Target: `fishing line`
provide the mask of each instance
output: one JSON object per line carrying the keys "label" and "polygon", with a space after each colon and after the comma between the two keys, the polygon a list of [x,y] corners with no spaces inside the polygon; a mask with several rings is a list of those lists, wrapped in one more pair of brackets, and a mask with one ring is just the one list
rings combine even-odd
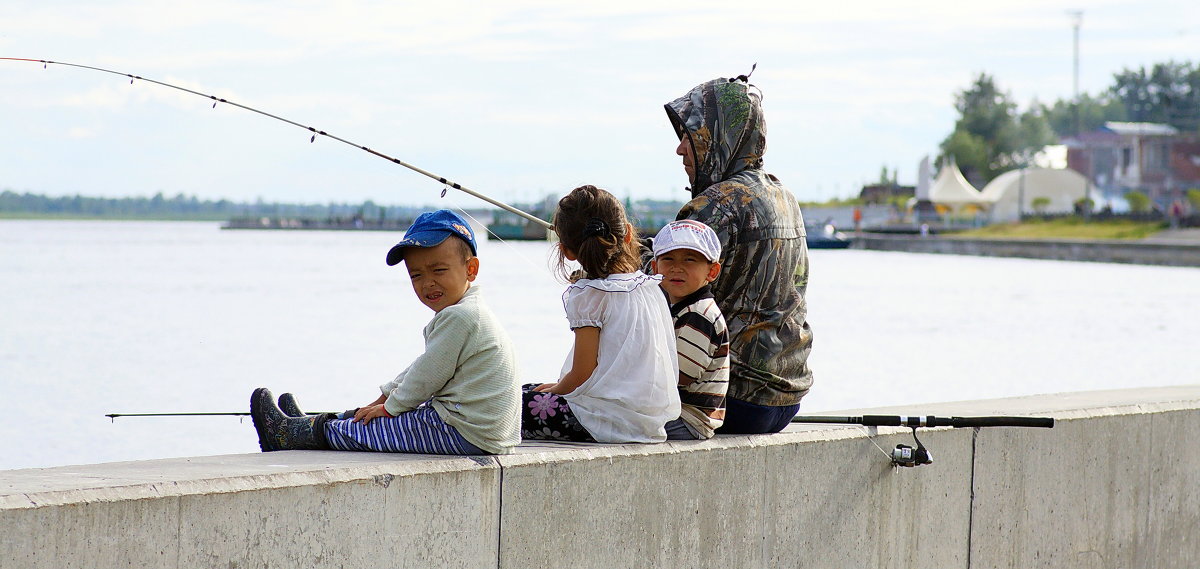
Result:
{"label": "fishing line", "polygon": [[444,197],[448,188],[453,188],[550,229],[551,224],[528,213],[465,187],[460,184],[368,147],[320,130],[265,111],[212,95],[169,83],[109,69],[81,64],[26,58],[0,57],[0,60],[24,62],[42,63],[44,69],[48,69],[48,65],[52,64],[96,71],[130,78],[130,85],[139,80],[170,88],[212,100],[214,109],[221,102],[304,129],[312,133],[310,143],[314,142],[317,136],[326,137],[359,149],[426,176],[443,184],[442,196]]}
{"label": "fishing line", "polygon": [[[510,241],[487,229],[487,226],[460,206],[456,205],[454,207],[465,216],[479,225],[484,227],[485,231],[488,235],[488,240],[491,240],[491,236],[494,236],[496,240],[504,244],[514,254],[524,262],[531,268],[539,271],[547,269],[549,267],[539,267],[523,252],[515,247]],[[548,234],[553,233],[548,230]]]}
{"label": "fishing line", "polygon": [[890,460],[892,454],[879,445],[875,438],[878,433],[878,427],[865,427],[864,425],[863,429],[866,433],[868,440],[886,457]]}

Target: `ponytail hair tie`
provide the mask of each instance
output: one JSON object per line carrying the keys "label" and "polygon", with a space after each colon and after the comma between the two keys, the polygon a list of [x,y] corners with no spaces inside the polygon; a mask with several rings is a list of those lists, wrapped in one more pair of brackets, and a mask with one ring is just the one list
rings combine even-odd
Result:
{"label": "ponytail hair tie", "polygon": [[599,218],[594,217],[589,220],[584,229],[582,235],[583,240],[595,236],[603,236],[610,233],[609,225],[603,220]]}

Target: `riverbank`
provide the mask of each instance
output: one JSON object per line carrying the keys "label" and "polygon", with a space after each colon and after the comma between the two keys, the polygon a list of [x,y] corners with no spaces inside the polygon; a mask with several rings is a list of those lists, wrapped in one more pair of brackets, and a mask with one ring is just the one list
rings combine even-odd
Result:
{"label": "riverbank", "polygon": [[895,468],[879,449],[914,443],[909,429],[793,424],[784,433],[643,445],[526,443],[513,455],[475,458],[366,453],[291,451],[0,471],[0,551],[7,567],[140,566],[167,567],[366,567],[386,558],[395,567],[919,567],[1191,567],[1200,556],[1200,505],[1193,489],[1200,484],[1200,454],[1191,442],[1200,426],[1200,385],[1062,394],[839,412],[834,415],[923,413],[941,416],[1025,415],[1055,417],[1055,428],[924,429],[920,439],[934,455],[933,465]]}
{"label": "riverbank", "polygon": [[999,238],[965,237],[949,234],[921,236],[914,235],[871,233],[865,232],[854,236],[853,248],[870,250],[1042,259],[1194,267],[1200,267],[1200,229],[1179,229],[1162,231],[1140,240]]}
{"label": "riverbank", "polygon": [[995,223],[978,228],[953,233],[958,237],[1003,239],[1016,238],[1047,239],[1120,240],[1139,240],[1147,238],[1165,229],[1167,224],[1162,221],[1153,221],[1123,218],[1086,221],[1077,215],[1068,217],[1045,219],[1032,218],[1020,223]]}

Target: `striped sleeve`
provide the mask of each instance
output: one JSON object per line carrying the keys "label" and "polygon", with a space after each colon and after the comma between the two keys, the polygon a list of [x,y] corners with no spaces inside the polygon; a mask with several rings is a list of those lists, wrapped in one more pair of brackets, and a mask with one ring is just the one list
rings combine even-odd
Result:
{"label": "striped sleeve", "polygon": [[712,339],[717,336],[714,324],[698,312],[686,311],[678,316],[675,322],[680,375],[679,380],[679,386],[686,386],[700,379],[711,364],[714,354]]}

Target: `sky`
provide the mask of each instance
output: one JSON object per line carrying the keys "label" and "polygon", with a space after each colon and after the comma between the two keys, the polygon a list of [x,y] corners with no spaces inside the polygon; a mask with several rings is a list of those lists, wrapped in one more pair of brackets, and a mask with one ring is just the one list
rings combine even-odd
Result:
{"label": "sky", "polygon": [[[1079,90],[1093,94],[1110,87],[1113,72],[1171,60],[1200,62],[1200,1],[1012,0],[1003,3],[927,2],[669,2],[614,0],[584,3],[513,0],[498,2],[224,1],[190,2],[7,0],[0,9],[0,57],[43,59],[105,68],[178,85],[263,110],[367,146],[503,201],[530,202],[591,183],[623,197],[685,200],[687,182],[663,106],[702,81],[748,73],[762,92],[768,131],[765,164],[802,201],[854,197],[863,184],[878,180],[882,167],[897,171],[899,182],[913,184],[921,158],[935,155],[957,119],[953,97],[987,72],[1022,108],[1035,99],[1048,103],[1073,94],[1073,11],[1081,11]],[[79,68],[0,60],[0,191],[114,197],[186,194],[204,199],[322,203],[437,204],[442,187],[438,182],[329,138],[310,143],[309,132],[244,110],[150,83]]]}

